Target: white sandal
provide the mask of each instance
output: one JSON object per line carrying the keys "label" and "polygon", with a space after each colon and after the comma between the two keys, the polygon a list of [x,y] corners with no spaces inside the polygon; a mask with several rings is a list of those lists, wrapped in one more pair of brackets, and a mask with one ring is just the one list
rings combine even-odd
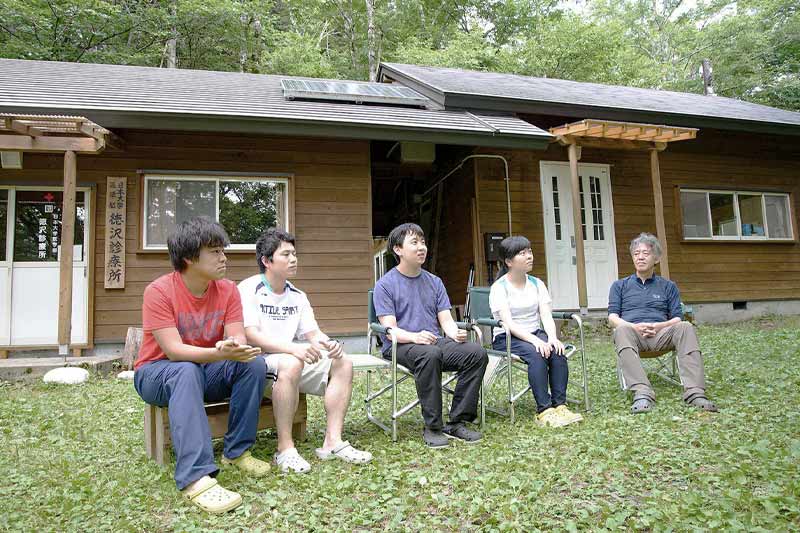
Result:
{"label": "white sandal", "polygon": [[241,495],[220,486],[217,480],[208,476],[203,476],[195,485],[191,490],[185,489],[181,492],[186,499],[203,510],[213,514],[221,514],[231,510],[237,507],[242,503],[242,499]]}
{"label": "white sandal", "polygon": [[316,454],[318,458],[324,461],[332,460],[337,458],[343,461],[354,464],[365,464],[371,462],[373,455],[369,452],[355,449],[348,441],[344,441],[331,450],[327,451],[321,448],[316,449]]}
{"label": "white sandal", "polygon": [[279,453],[275,453],[274,458],[275,464],[280,468],[282,472],[286,473],[290,471],[297,473],[305,473],[310,471],[311,465],[304,459],[300,456],[296,448],[291,448]]}

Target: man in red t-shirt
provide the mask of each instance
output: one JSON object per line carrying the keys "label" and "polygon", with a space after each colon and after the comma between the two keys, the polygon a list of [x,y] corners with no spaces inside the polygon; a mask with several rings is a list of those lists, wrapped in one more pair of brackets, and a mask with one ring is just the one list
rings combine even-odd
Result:
{"label": "man in red t-shirt", "polygon": [[168,239],[168,248],[174,271],[155,280],[145,289],[143,303],[143,344],[135,366],[134,386],[146,403],[168,407],[170,431],[176,459],[175,482],[186,498],[206,511],[220,513],[233,509],[241,503],[241,496],[220,486],[214,478],[219,470],[215,463],[204,401],[220,401],[230,397],[230,414],[221,462],[233,465],[253,475],[265,475],[269,470],[269,464],[252,456],[248,450],[255,442],[260,404],[265,389],[265,377],[275,379],[275,373],[269,371],[259,349],[246,344],[240,296],[235,283],[225,279],[226,263],[224,248],[230,241],[222,225],[204,218],[194,218],[180,224]]}

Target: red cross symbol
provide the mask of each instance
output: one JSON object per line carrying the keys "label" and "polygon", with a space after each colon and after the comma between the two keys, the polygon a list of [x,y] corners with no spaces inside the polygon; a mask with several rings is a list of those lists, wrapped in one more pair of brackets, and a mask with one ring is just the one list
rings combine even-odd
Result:
{"label": "red cross symbol", "polygon": [[49,192],[48,192],[42,197],[48,202],[52,202],[55,198],[53,194]]}

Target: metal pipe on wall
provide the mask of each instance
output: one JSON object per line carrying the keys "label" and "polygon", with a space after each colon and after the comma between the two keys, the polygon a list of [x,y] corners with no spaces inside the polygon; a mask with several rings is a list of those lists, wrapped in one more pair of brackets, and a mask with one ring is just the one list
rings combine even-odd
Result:
{"label": "metal pipe on wall", "polygon": [[499,159],[503,161],[504,167],[504,177],[506,192],[508,227],[508,235],[512,236],[511,200],[510,199],[510,180],[509,176],[508,163],[507,159],[503,156],[495,154],[474,154],[466,157],[455,167],[436,182],[424,192],[422,193],[422,197],[426,196],[440,184],[457,171],[462,168],[467,161],[471,159]]}

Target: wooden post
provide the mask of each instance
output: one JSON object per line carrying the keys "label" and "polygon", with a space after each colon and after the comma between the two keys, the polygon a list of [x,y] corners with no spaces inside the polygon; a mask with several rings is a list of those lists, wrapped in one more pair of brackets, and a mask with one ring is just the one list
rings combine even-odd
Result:
{"label": "wooden post", "polygon": [[475,267],[474,272],[474,284],[477,286],[488,282],[488,274],[484,275],[486,268],[486,263],[483,251],[478,210],[475,198],[471,198],[471,221],[472,231],[473,253],[473,259]]}
{"label": "wooden post", "polygon": [[72,286],[73,252],[76,202],[76,184],[77,164],[75,151],[66,151],[64,155],[64,180],[61,241],[59,296],[58,333],[59,355],[67,355],[71,337],[72,301]]}
{"label": "wooden post", "polygon": [[650,150],[652,184],[653,188],[657,235],[662,247],[662,255],[660,261],[660,273],[663,278],[670,279],[667,248],[667,240],[664,217],[663,206],[663,200],[660,176],[660,172],[658,154],[658,150],[654,148]]}
{"label": "wooden post", "polygon": [[580,207],[580,179],[578,171],[579,147],[574,143],[568,144],[568,152],[571,176],[573,227],[577,273],[578,298],[581,314],[588,314],[588,302],[585,261],[584,244],[582,229]]}

